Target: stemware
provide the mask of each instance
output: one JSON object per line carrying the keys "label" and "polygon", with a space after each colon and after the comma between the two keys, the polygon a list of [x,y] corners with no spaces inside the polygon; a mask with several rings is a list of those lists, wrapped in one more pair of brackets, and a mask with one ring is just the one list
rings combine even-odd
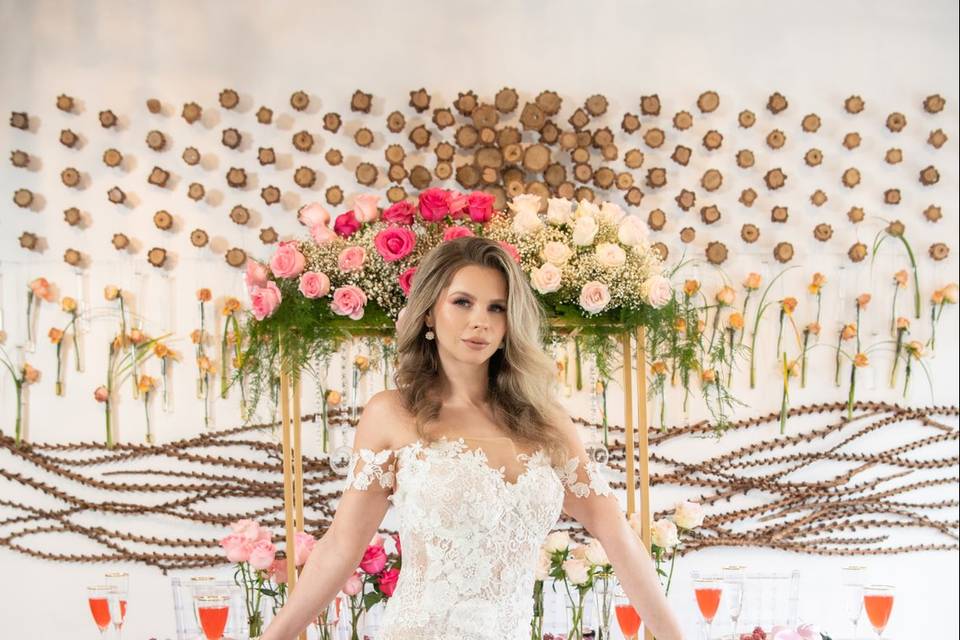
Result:
{"label": "stemware", "polygon": [[879,640],[888,623],[894,601],[894,588],[889,585],[870,585],[863,588],[863,604],[869,620]]}
{"label": "stemware", "polygon": [[614,597],[614,608],[617,622],[621,632],[626,640],[638,640],[641,621],[639,614],[632,605],[626,595],[622,590],[618,590]]}
{"label": "stemware", "polygon": [[864,607],[863,590],[865,581],[866,567],[862,566],[846,566],[841,571],[844,613],[852,625],[852,637],[857,637],[858,623]]}
{"label": "stemware", "polygon": [[103,584],[101,585],[89,586],[86,588],[88,604],[95,623],[100,631],[101,638],[104,638],[111,622],[110,599],[113,595],[113,587]]}
{"label": "stemware", "polygon": [[116,630],[118,640],[120,639],[128,605],[129,574],[121,571],[112,571],[105,574],[104,578],[106,584],[112,587],[112,596],[110,599],[110,607],[111,619]]}
{"label": "stemware", "polygon": [[720,579],[714,578],[700,578],[694,580],[694,591],[699,611],[703,617],[706,628],[706,636],[709,640],[712,630],[712,625],[717,613],[723,591],[723,583]]}
{"label": "stemware", "polygon": [[195,611],[202,631],[206,640],[222,640],[228,619],[230,606],[230,596],[225,590],[213,589],[208,593],[194,597]]}
{"label": "stemware", "polygon": [[744,578],[745,567],[739,566],[728,566],[723,568],[724,596],[728,613],[733,625],[733,634],[736,639],[737,636],[737,629],[738,621],[742,613],[745,583]]}

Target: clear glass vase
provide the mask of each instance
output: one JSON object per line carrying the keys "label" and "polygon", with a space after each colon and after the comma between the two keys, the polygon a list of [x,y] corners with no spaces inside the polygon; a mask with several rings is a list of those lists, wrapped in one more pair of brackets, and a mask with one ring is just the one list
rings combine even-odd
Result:
{"label": "clear glass vase", "polygon": [[594,578],[594,592],[596,608],[596,614],[597,640],[611,640],[611,626],[614,595],[616,590],[616,580],[612,573],[597,573]]}

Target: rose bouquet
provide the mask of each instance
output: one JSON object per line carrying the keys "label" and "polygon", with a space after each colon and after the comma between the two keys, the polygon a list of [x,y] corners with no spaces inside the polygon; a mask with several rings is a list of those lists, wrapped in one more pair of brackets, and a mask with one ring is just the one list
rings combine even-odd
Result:
{"label": "rose bouquet", "polygon": [[396,551],[390,554],[385,550],[383,537],[377,533],[367,547],[357,570],[349,577],[342,590],[346,596],[350,613],[350,640],[361,640],[362,620],[365,613],[378,603],[387,601],[393,594],[400,575],[402,560],[402,553],[399,536],[393,535]]}

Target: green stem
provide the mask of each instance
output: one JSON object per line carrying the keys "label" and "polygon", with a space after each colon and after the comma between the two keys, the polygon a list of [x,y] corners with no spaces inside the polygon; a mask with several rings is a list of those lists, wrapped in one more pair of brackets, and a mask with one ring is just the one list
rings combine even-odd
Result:
{"label": "green stem", "polygon": [[580,341],[579,336],[574,338],[575,358],[575,382],[577,391],[582,390],[583,385],[582,380],[582,367],[581,358]]}
{"label": "green stem", "polygon": [[907,359],[905,370],[905,380],[903,388],[903,397],[905,400],[907,396],[911,373],[911,365],[912,357],[909,353]]}
{"label": "green stem", "polygon": [[674,549],[671,557],[671,561],[667,584],[665,588],[665,596],[669,594],[670,588],[672,583],[672,579],[674,572],[674,568],[677,555],[676,549]]}
{"label": "green stem", "polygon": [[852,415],[855,395],[856,373],[857,368],[855,362],[851,362],[850,384],[849,388],[847,406],[847,418],[848,420],[852,419]]}
{"label": "green stem", "polygon": [[[744,300],[743,309],[741,314],[744,319],[748,316],[746,316],[747,308],[748,304],[752,290],[748,289]],[[745,333],[745,330],[741,330],[740,335],[739,344],[742,345]]]}
{"label": "green stem", "polygon": [[143,397],[144,412],[146,425],[146,440],[148,444],[154,444],[154,440],[153,435],[151,428],[148,404],[149,396],[149,392],[144,392]]}
{"label": "green stem", "polygon": [[225,320],[224,324],[223,335],[221,343],[221,371],[220,380],[221,384],[220,395],[224,400],[227,396],[228,382],[227,370],[229,349],[228,335],[230,320],[230,315]]}
{"label": "green stem", "polygon": [[780,414],[780,433],[784,435],[786,424],[788,411],[789,397],[789,371],[786,352],[782,352],[782,360],[783,390]]}
{"label": "green stem", "polygon": [[803,333],[803,342],[801,358],[801,388],[805,388],[806,384],[807,358],[807,351],[810,332],[807,328]]}
{"label": "green stem", "polygon": [[75,369],[78,373],[82,370],[81,368],[80,353],[78,337],[78,325],[76,324],[77,318],[76,312],[71,312],[72,316],[71,325],[73,325],[72,338],[75,356]]}
{"label": "green stem", "polygon": [[895,354],[891,372],[890,380],[889,384],[891,389],[895,388],[899,362],[901,352],[902,352],[903,337],[905,330],[901,328],[897,329],[896,338]]}
{"label": "green stem", "polygon": [[840,388],[840,378],[841,356],[841,350],[843,329],[842,327],[838,337],[835,361],[835,386]]}
{"label": "green stem", "polygon": [[15,439],[15,443],[18,447],[21,443],[22,408],[22,392],[23,380],[15,379],[16,403]]}
{"label": "green stem", "polygon": [[899,285],[895,284],[894,287],[894,293],[892,301],[891,310],[890,332],[891,336],[896,334],[897,327],[896,326],[896,304],[897,298],[899,291]]}

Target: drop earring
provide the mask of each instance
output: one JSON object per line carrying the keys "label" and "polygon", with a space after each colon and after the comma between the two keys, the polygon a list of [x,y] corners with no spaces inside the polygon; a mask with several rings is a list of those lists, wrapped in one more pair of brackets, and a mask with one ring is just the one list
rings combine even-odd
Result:
{"label": "drop earring", "polygon": [[434,332],[431,330],[427,330],[424,336],[427,340],[434,340],[435,336]]}

